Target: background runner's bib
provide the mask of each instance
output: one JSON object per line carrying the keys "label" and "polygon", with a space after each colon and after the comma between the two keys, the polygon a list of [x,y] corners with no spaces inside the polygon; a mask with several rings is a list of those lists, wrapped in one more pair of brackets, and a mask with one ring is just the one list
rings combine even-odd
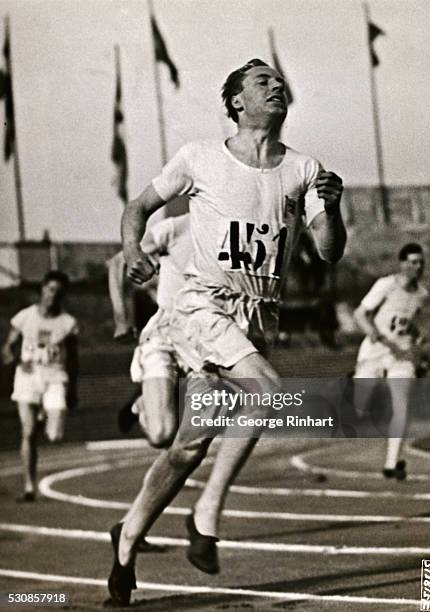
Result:
{"label": "background runner's bib", "polygon": [[43,317],[39,314],[37,305],[33,305],[18,312],[11,320],[11,325],[22,334],[21,362],[58,370],[65,370],[66,364],[66,357],[65,340],[70,335],[76,335],[78,331],[76,319],[67,313],[63,312],[54,317]]}
{"label": "background runner's bib", "polygon": [[[375,312],[374,323],[378,330],[382,334],[402,350],[408,350],[413,344],[417,331],[415,325],[419,314],[428,296],[427,290],[419,283],[416,292],[409,292],[401,287],[395,274],[378,279],[361,303],[367,312]],[[390,350],[386,346],[380,343],[372,343],[369,338],[365,338],[360,348],[358,358],[359,360],[376,358]]]}

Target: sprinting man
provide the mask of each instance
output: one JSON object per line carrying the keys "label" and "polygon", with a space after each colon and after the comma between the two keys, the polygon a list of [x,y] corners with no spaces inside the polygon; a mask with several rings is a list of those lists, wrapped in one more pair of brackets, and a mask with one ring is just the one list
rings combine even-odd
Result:
{"label": "sprinting man", "polygon": [[[21,427],[21,453],[24,483],[24,493],[17,501],[30,502],[35,501],[37,484],[37,425],[39,420],[45,420],[45,432],[49,441],[58,443],[63,437],[67,408],[73,408],[77,401],[76,387],[78,367],[77,348],[78,327],[76,319],[63,309],[63,301],[69,282],[67,275],[60,271],[52,271],[47,273],[42,282],[39,302],[20,311],[12,318],[10,331],[2,350],[3,361],[7,364],[17,361],[12,398],[17,404]],[[16,356],[16,348],[20,341],[22,342],[20,356]]]}
{"label": "sprinting man", "polygon": [[[277,333],[278,296],[302,215],[313,234],[320,257],[333,263],[342,256],[346,235],[340,212],[342,180],[331,172],[325,172],[319,162],[288,147],[279,140],[281,128],[287,114],[286,83],[275,70],[260,60],[252,60],[229,75],[223,88],[223,96],[228,114],[238,126],[237,134],[225,142],[195,142],[183,147],[136,200],[125,208],[122,225],[124,253],[130,279],[140,285],[154,274],[154,265],[139,247],[148,217],[176,195],[189,194],[193,255],[186,271],[189,277],[184,288],[177,296],[170,334],[179,355],[197,372],[215,368],[222,378],[241,380],[241,387],[248,392],[280,389],[279,377],[264,355]],[[190,473],[201,463],[211,439],[181,427],[171,447],[159,456],[150,469],[123,525],[114,529],[114,562],[108,584],[113,603],[127,605],[135,583],[135,545],[179,491]],[[225,438],[223,458],[212,471],[213,486],[186,523],[192,545],[208,543],[204,555],[213,555],[216,524],[228,489],[255,445],[257,437]]]}
{"label": "sprinting man", "polygon": [[[399,460],[403,439],[406,431],[408,414],[408,398],[415,372],[416,349],[422,343],[422,338],[416,326],[417,319],[428,296],[428,291],[420,282],[424,269],[424,256],[422,247],[415,243],[408,243],[401,248],[398,255],[400,266],[399,272],[378,279],[355,311],[355,317],[361,329],[366,335],[359,350],[354,378],[377,379],[386,378],[391,397],[392,407],[392,415],[388,428],[387,448],[383,476],[402,480],[406,478],[406,461]],[[374,384],[357,384],[354,396],[354,402],[358,416],[365,416]],[[404,380],[395,382],[399,378]]]}

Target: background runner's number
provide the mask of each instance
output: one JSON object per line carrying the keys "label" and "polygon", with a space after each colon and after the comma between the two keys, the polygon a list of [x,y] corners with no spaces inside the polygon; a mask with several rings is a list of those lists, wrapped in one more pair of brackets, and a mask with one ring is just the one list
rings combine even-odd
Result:
{"label": "background runner's number", "polygon": [[399,335],[411,335],[412,331],[412,326],[411,321],[407,317],[403,317],[394,315],[391,320],[390,327],[390,331]]}

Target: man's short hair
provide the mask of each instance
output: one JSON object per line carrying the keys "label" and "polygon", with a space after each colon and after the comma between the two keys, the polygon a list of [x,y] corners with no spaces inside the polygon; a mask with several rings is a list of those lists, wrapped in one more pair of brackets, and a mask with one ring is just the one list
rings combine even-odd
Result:
{"label": "man's short hair", "polygon": [[404,245],[400,250],[398,256],[399,261],[406,261],[409,255],[412,254],[423,254],[423,249],[420,244],[411,242]]}
{"label": "man's short hair", "polygon": [[42,281],[42,287],[49,283],[51,281],[57,281],[62,285],[64,290],[68,289],[70,282],[69,278],[67,274],[59,270],[51,270],[45,275]]}
{"label": "man's short hair", "polygon": [[233,96],[241,92],[242,90],[243,81],[247,73],[251,68],[259,66],[269,66],[265,61],[255,58],[250,60],[241,67],[229,74],[222,88],[222,98],[227,111],[227,116],[232,119],[236,123],[238,123],[238,115],[237,111],[233,106],[231,100]]}

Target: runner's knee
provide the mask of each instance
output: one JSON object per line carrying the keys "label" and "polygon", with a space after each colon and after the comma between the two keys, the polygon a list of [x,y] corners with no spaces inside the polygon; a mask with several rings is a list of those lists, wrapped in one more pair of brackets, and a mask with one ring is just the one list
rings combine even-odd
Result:
{"label": "runner's knee", "polygon": [[46,436],[49,442],[54,443],[59,442],[63,439],[64,435],[65,421],[65,415],[63,411],[54,411],[52,412],[48,412],[46,424],[45,431]]}
{"label": "runner's knee", "polygon": [[206,439],[199,439],[201,440],[188,441],[186,442],[176,441],[168,451],[168,456],[170,464],[174,466],[199,465],[205,456],[207,452],[210,440]]}
{"label": "runner's knee", "polygon": [[36,423],[32,422],[28,423],[21,423],[21,432],[22,438],[30,441],[34,439],[36,436]]}
{"label": "runner's knee", "polygon": [[170,446],[174,438],[176,432],[176,428],[175,423],[165,422],[151,427],[147,426],[145,432],[148,440],[151,445],[156,448],[166,448]]}
{"label": "runner's knee", "polygon": [[54,431],[48,430],[46,431],[46,435],[47,437],[49,442],[53,443],[60,442],[63,438],[63,433],[59,431]]}

